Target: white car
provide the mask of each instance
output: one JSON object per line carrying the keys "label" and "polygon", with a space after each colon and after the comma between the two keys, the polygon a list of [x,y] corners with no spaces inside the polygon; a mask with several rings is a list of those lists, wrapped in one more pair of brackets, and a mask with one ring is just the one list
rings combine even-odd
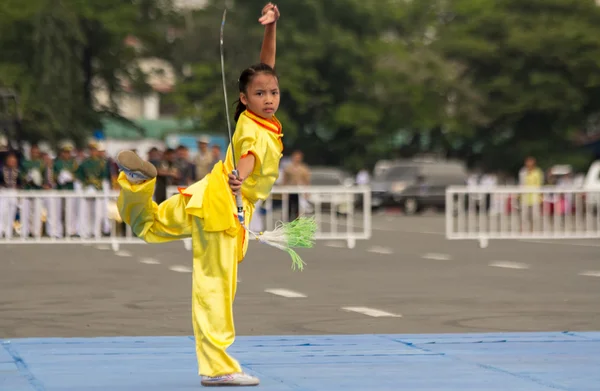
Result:
{"label": "white car", "polygon": [[590,166],[587,173],[583,179],[582,177],[581,183],[575,183],[574,186],[576,187],[580,187],[584,190],[590,192],[586,194],[586,209],[592,211],[592,213],[600,213],[600,160],[596,160]]}

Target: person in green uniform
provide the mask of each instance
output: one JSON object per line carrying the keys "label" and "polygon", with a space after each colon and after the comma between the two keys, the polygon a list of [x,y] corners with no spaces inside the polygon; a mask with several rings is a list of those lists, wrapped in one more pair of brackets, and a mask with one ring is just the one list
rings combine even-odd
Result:
{"label": "person in green uniform", "polygon": [[30,149],[30,158],[22,160],[21,165],[21,172],[24,190],[41,190],[43,187],[43,174],[45,165],[44,164],[39,146],[35,144],[33,144]]}
{"label": "person in green uniform", "polygon": [[[71,142],[65,141],[59,145],[59,156],[54,160],[53,169],[54,181],[56,184],[56,189],[62,191],[74,192],[74,187],[75,177],[78,166],[72,154],[74,146]],[[77,232],[77,211],[76,207],[77,203],[75,198],[70,197],[65,199],[57,198],[60,203],[58,209],[59,218],[56,232],[61,238],[63,233],[63,221],[65,222],[64,233],[68,236],[74,236]]]}
{"label": "person in green uniform", "polygon": [[98,150],[98,143],[90,143],[89,150],[90,156],[83,160],[76,170],[76,176],[79,181],[81,181],[84,191],[92,190],[101,191],[103,188],[103,180],[109,180],[110,176],[109,168],[106,160],[101,157],[101,151]]}
{"label": "person in green uniform", "polygon": [[[45,166],[39,146],[33,143],[30,148],[30,158],[22,160],[21,165],[21,171],[23,187],[24,190],[43,190],[43,175]],[[29,237],[33,227],[33,233],[37,236],[41,235],[42,223],[42,202],[34,202],[34,198],[25,198],[22,203],[20,213],[21,237]]]}
{"label": "person in green uniform", "polygon": [[89,157],[83,160],[76,170],[76,179],[81,182],[83,192],[93,197],[87,198],[80,202],[79,215],[79,235],[83,238],[89,238],[93,232],[96,236],[100,236],[100,226],[103,225],[103,233],[108,234],[107,225],[105,219],[106,211],[104,207],[104,199],[98,198],[106,187],[106,182],[110,181],[110,171],[108,163],[106,159],[102,157],[103,147],[100,143],[94,142],[89,143]]}

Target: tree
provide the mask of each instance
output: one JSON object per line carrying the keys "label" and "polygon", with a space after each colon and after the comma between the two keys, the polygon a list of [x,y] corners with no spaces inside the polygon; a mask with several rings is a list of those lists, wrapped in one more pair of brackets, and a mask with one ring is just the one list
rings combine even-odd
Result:
{"label": "tree", "polygon": [[[278,27],[278,69],[283,100],[278,115],[283,120],[286,149],[302,148],[311,163],[341,165],[354,170],[397,154],[408,156],[422,152],[435,152],[473,162],[482,161],[490,169],[519,166],[525,154],[536,154],[541,160],[566,158],[565,147],[573,134],[598,114],[599,46],[599,9],[591,1],[558,0],[523,2],[512,0],[498,3],[491,0],[423,0],[419,2],[343,0],[332,2],[306,0],[287,2],[282,8],[283,15]],[[191,75],[178,88],[176,97],[185,116],[194,115],[205,130],[225,132],[225,123],[218,46],[222,2],[214,1],[207,9],[191,14],[190,33],[182,35],[173,47],[171,57],[181,71],[190,63]],[[235,82],[241,70],[258,59],[262,29],[257,21],[263,2],[258,0],[236,1],[229,15],[225,36],[225,56],[230,106],[237,97]],[[395,143],[399,135],[406,141],[399,148]]]}
{"label": "tree", "polygon": [[[278,115],[284,124],[284,142],[287,149],[302,148],[311,163],[339,165],[352,169],[358,169],[390,154],[393,150],[392,139],[401,128],[408,128],[414,134],[433,123],[438,127],[448,116],[445,112],[448,97],[453,94],[455,98],[471,96],[466,82],[455,80],[455,71],[437,72],[446,68],[445,60],[421,44],[406,45],[402,29],[410,30],[409,25],[416,26],[406,6],[399,6],[396,1],[367,2],[355,0],[341,0],[334,2],[308,0],[286,3],[278,30],[278,50],[277,69],[282,90],[282,102]],[[225,123],[218,51],[219,20],[222,9],[214,4],[206,9],[193,14],[194,31],[177,42],[172,58],[179,69],[183,69],[186,62],[191,64],[192,75],[179,85],[176,98],[181,105],[183,116],[196,115],[206,130],[225,131]],[[231,105],[238,95],[234,83],[242,69],[258,60],[263,28],[256,22],[263,2],[256,0],[237,1],[228,17],[225,36],[227,78]],[[418,82],[412,78],[417,69],[422,74]],[[468,111],[466,106],[461,106],[461,113]],[[441,83],[443,91],[438,91]],[[435,111],[433,120],[431,110]]]}
{"label": "tree", "polygon": [[[126,2],[119,0],[75,0],[68,2],[52,0],[32,0],[24,3],[16,0],[4,0],[0,6],[0,45],[3,49],[3,55],[0,61],[0,84],[17,90],[21,97],[25,136],[32,141],[43,139],[55,141],[66,136],[81,142],[100,124],[100,117],[105,111],[117,116],[117,109],[114,104],[107,107],[95,107],[93,92],[99,83],[107,88],[111,96],[121,91],[123,81],[140,82],[139,78],[143,76],[136,64],[138,59],[151,53],[156,43],[163,39],[162,21],[171,14],[170,2],[165,0],[134,0]],[[125,39],[133,35],[145,45],[140,48],[133,48]]]}
{"label": "tree", "polygon": [[524,2],[514,0],[499,2],[488,0],[473,1],[455,0],[449,4],[447,23],[441,25],[439,37],[434,46],[442,55],[465,66],[461,77],[472,80],[477,89],[486,99],[484,112],[491,122],[483,126],[473,126],[472,144],[481,144],[480,156],[488,167],[493,168],[508,164],[517,167],[525,155],[531,154],[560,160],[576,131],[582,130],[589,118],[600,111],[600,43],[597,38],[600,34],[600,10],[592,0],[579,1],[565,0],[536,0]]}

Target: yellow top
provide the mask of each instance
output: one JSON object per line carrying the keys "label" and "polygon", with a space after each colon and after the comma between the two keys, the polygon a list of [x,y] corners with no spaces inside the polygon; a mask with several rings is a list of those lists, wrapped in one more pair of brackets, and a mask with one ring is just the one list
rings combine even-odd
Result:
{"label": "yellow top", "polygon": [[[535,168],[530,171],[527,171],[524,177],[524,186],[529,187],[539,187],[543,186],[544,180],[544,175],[541,169]],[[542,198],[541,194],[537,194],[529,193],[525,199],[525,203],[529,205],[533,205],[539,203]]]}
{"label": "yellow top", "polygon": [[[255,156],[255,166],[253,172],[245,180],[242,186],[242,195],[254,204],[259,200],[266,200],[270,193],[275,182],[279,175],[279,163],[282,156],[283,147],[282,142],[282,125],[275,116],[270,121],[258,116],[246,109],[239,117],[233,139],[236,165],[240,160],[240,158],[250,153]],[[228,148],[224,164],[227,172],[231,172],[233,167],[231,144]]]}
{"label": "yellow top", "polygon": [[[234,149],[237,163],[242,156],[252,153],[256,160],[254,170],[244,182],[242,188],[242,193],[244,201],[244,208],[247,218],[251,216],[254,210],[254,204],[259,200],[266,200],[279,174],[279,161],[282,155],[283,146],[281,141],[282,135],[280,122],[274,117],[270,120],[259,117],[246,110],[239,118],[233,138]],[[215,232],[224,231],[233,236],[237,235],[241,227],[237,221],[236,212],[235,198],[229,187],[227,175],[233,170],[230,145],[228,149],[225,161],[217,163],[213,168],[212,172],[200,181],[181,191],[183,195],[190,197],[185,209],[188,213],[204,219],[204,230],[208,232]]]}
{"label": "yellow top", "polygon": [[528,187],[540,187],[543,185],[544,177],[543,173],[540,168],[535,168],[530,171],[527,171],[524,177],[524,185]]}

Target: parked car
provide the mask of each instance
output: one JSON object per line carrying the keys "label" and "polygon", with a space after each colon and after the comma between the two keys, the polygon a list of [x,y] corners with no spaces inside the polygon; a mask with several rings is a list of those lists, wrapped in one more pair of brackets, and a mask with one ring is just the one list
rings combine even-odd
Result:
{"label": "parked car", "polygon": [[[310,167],[311,173],[311,186],[329,186],[344,187],[348,188],[354,186],[354,180],[348,173],[341,169],[332,167],[327,167],[317,166],[315,167]],[[313,212],[316,205],[319,204],[322,210],[328,210],[333,207],[337,213],[343,214],[347,213],[348,201],[348,195],[331,193],[321,194],[314,193],[309,195],[307,199],[308,203],[305,207],[307,208],[309,213]]]}
{"label": "parked car", "polygon": [[600,160],[595,160],[590,166],[581,186],[586,192],[585,201],[586,209],[592,211],[592,213],[596,214],[600,213]]}
{"label": "parked car", "polygon": [[371,183],[372,193],[372,207],[377,208],[387,206],[401,206],[406,214],[413,215],[428,207],[445,208],[445,191],[448,186],[457,185],[465,185],[468,177],[467,169],[463,163],[457,161],[441,160],[417,160],[415,161],[398,161],[375,175]]}

